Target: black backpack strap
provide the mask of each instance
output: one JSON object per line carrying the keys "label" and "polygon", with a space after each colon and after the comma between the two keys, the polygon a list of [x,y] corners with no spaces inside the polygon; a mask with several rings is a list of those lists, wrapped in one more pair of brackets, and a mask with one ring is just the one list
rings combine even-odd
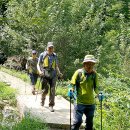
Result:
{"label": "black backpack strap", "polygon": [[[76,92],[78,92],[78,91],[80,84],[81,77],[83,72],[82,69],[79,69],[78,76],[77,74],[76,87]],[[77,93],[77,94],[78,94],[79,93]]]}
{"label": "black backpack strap", "polygon": [[[94,91],[96,88],[96,72],[93,71],[91,74],[88,75],[92,75],[93,85]],[[86,74],[85,75],[86,77]]]}
{"label": "black backpack strap", "polygon": [[95,86],[93,86],[95,91],[96,87],[96,73],[94,71],[92,75],[93,75],[93,85]]}
{"label": "black backpack strap", "polygon": [[[77,91],[80,85],[80,79],[83,73],[86,77],[86,75],[83,70],[79,70],[79,71],[76,82],[76,91]],[[93,84],[93,86],[94,90],[95,90],[97,86],[96,85],[96,73],[94,71],[92,74]]]}

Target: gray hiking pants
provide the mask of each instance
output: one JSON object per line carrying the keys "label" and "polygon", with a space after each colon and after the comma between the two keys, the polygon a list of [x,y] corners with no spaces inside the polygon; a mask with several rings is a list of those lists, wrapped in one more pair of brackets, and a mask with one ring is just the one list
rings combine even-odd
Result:
{"label": "gray hiking pants", "polygon": [[49,91],[49,106],[54,106],[55,104],[55,89],[56,81],[56,77],[55,77],[51,79],[44,77],[41,79],[42,87],[42,95],[41,99],[43,104],[44,104],[46,96],[48,93]]}

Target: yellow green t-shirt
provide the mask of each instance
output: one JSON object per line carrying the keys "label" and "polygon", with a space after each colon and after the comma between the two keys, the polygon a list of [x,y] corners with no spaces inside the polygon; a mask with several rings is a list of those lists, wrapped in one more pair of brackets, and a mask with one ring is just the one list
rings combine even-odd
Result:
{"label": "yellow green t-shirt", "polygon": [[29,57],[28,62],[27,60],[27,64],[29,72],[30,73],[38,74],[37,66],[38,60],[37,56],[34,60],[32,57]]}
{"label": "yellow green t-shirt", "polygon": [[98,93],[98,85],[97,78],[97,74],[98,73],[94,72],[90,74],[89,74],[82,68],[83,69],[78,69],[74,74],[72,77],[71,82],[72,86],[73,85],[75,91],[75,88],[77,93],[77,97],[76,101],[78,105],[79,104],[90,105],[95,104],[95,99],[94,92],[95,90],[95,93]]}

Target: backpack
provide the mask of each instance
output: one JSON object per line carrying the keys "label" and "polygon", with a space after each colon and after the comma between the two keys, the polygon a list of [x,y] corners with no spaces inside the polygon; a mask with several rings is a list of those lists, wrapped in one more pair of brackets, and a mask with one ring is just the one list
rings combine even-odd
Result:
{"label": "backpack", "polygon": [[[79,70],[76,82],[76,88],[77,90],[80,84],[82,74],[84,73],[85,77],[87,76],[87,72],[86,74],[82,69],[79,69]],[[94,86],[93,86],[95,91],[96,87],[96,73],[94,71],[91,73],[93,78],[93,82]]]}
{"label": "backpack", "polygon": [[[42,68],[42,69],[44,76],[44,77],[52,79],[53,77],[53,75],[54,71],[52,67],[48,67],[46,68]],[[43,51],[43,55],[42,60],[43,62],[44,60],[48,54],[46,50],[44,53]],[[57,54],[53,53],[55,57],[57,56],[55,55]]]}

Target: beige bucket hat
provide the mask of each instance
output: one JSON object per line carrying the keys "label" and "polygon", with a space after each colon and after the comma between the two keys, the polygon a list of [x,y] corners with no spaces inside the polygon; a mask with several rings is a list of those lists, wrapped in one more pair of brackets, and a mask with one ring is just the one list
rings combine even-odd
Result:
{"label": "beige bucket hat", "polygon": [[86,55],[84,58],[83,63],[88,62],[98,63],[97,62],[97,61],[93,55]]}

